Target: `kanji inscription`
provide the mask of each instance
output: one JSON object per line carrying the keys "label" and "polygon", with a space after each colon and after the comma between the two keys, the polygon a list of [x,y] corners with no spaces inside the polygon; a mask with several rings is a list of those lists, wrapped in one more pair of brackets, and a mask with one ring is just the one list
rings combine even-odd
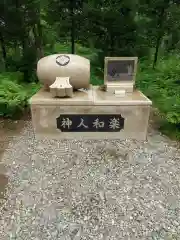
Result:
{"label": "kanji inscription", "polygon": [[118,132],[124,128],[124,119],[120,114],[110,115],[106,114],[100,115],[95,114],[87,115],[88,114],[83,115],[71,114],[65,114],[67,115],[62,114],[57,119],[57,128],[61,130],[63,132]]}

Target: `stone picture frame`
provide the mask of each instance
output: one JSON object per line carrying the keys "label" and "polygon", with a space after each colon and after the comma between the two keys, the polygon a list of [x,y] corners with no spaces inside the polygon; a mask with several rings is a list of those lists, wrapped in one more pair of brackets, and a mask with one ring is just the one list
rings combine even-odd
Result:
{"label": "stone picture frame", "polygon": [[[135,83],[137,68],[138,57],[105,57],[104,74],[104,85],[121,85],[121,83],[124,84],[130,84],[134,85]],[[129,70],[129,74],[128,72]]]}

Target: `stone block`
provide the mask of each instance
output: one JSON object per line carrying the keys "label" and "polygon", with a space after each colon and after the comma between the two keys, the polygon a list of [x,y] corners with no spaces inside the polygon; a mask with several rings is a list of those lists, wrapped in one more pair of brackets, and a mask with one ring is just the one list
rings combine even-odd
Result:
{"label": "stone block", "polygon": [[[82,90],[74,92],[74,98],[60,99],[52,98],[50,93],[42,89],[33,96],[30,100],[32,119],[36,137],[39,139],[47,138],[54,139],[124,139],[131,139],[146,140],[150,108],[152,102],[139,91],[136,91],[131,94],[121,98],[116,97],[116,96],[106,92],[100,91],[98,87],[94,87],[91,89],[86,91]],[[74,129],[71,131],[63,131],[58,128],[58,119],[64,116],[67,118],[75,115],[81,119],[81,115],[86,121],[89,115],[94,116],[99,119],[114,115],[120,116],[124,119],[123,124],[121,129],[116,131],[104,130],[99,131],[96,129],[89,131],[75,131],[79,129]]]}

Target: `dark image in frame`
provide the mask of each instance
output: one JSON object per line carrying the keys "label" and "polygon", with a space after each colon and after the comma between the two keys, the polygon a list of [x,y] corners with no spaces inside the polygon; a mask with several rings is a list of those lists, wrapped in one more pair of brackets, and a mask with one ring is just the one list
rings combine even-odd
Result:
{"label": "dark image in frame", "polygon": [[118,83],[116,84],[123,82],[135,82],[136,73],[137,69],[137,64],[138,58],[136,57],[106,57],[105,59],[104,76],[104,80],[105,84],[108,83]]}

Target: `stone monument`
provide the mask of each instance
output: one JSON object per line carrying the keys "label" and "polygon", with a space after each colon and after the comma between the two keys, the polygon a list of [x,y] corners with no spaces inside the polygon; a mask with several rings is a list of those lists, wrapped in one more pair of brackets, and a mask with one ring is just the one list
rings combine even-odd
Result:
{"label": "stone monument", "polygon": [[107,57],[106,56],[105,61],[104,82],[107,87],[107,91],[110,92],[114,93],[117,95],[121,94],[121,96],[124,96],[129,93],[132,95],[135,82],[137,67],[137,62],[138,58],[136,57]]}
{"label": "stone monument", "polygon": [[146,140],[149,117],[150,107],[152,103],[144,94],[134,88],[137,68],[137,57],[106,57],[104,71],[104,86],[90,86],[90,61],[86,58],[70,54],[54,54],[40,59],[37,65],[37,76],[44,86],[30,100],[33,125],[37,139],[49,138],[56,139],[76,139],[80,138],[91,139],[130,139]]}

